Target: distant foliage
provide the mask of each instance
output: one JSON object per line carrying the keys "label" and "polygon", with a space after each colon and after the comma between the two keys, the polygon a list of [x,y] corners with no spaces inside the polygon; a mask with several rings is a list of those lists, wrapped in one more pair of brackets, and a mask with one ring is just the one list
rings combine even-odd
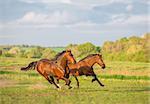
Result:
{"label": "distant foliage", "polygon": [[0,56],[3,57],[17,57],[32,58],[45,58],[49,59],[54,58],[54,57],[56,54],[57,53],[53,50],[49,48],[46,48],[38,46],[33,46],[24,45],[20,46],[1,46],[0,49]]}
{"label": "distant foliage", "polygon": [[127,38],[123,38],[114,42],[110,41],[107,41],[103,44],[102,49],[102,53],[104,54],[104,58],[108,60],[112,60],[127,61],[145,62],[150,62],[150,35],[148,32],[147,34],[143,35],[143,37],[132,36],[132,37]]}
{"label": "distant foliage", "polygon": [[100,51],[100,47],[96,47],[96,46],[89,42],[86,43],[77,45],[78,44],[71,44],[67,46],[67,49],[71,49],[72,51],[72,52],[76,58],[80,59],[90,54],[95,53],[99,53]]}
{"label": "distant foliage", "polygon": [[0,57],[16,57],[33,58],[45,58],[50,59],[54,58],[57,53],[62,51],[66,48],[67,49],[71,49],[74,56],[77,60],[81,59],[85,57],[90,54],[98,53],[102,53],[103,54],[103,58],[107,60],[124,61],[146,62],[150,62],[150,33],[146,33],[141,37],[133,36],[128,38],[126,37],[120,39],[113,42],[114,41],[107,41],[100,47],[96,46],[89,42],[81,44],[70,44],[66,47],[50,47],[52,48],[47,47],[33,46],[26,45],[22,45],[0,46]]}
{"label": "distant foliage", "polygon": [[49,48],[45,48],[42,53],[42,58],[45,58],[50,59],[54,58],[57,53],[53,50]]}

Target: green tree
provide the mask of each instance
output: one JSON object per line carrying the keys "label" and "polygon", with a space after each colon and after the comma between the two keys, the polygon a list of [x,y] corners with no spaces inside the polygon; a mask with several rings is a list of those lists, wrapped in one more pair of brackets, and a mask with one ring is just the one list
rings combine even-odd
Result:
{"label": "green tree", "polygon": [[77,45],[78,44],[71,44],[67,46],[67,49],[71,49],[73,54],[75,58],[80,59],[90,54],[97,53],[99,53],[100,49],[100,47],[96,47],[96,46],[89,42],[86,43]]}
{"label": "green tree", "polygon": [[12,47],[8,52],[8,53],[16,55],[20,53],[20,48],[18,47]]}
{"label": "green tree", "polygon": [[133,37],[125,38],[125,37],[118,40],[114,42],[108,41],[105,42],[102,47],[102,51],[104,55],[104,58],[108,60],[112,60],[129,61],[135,61],[146,62],[150,62],[150,44],[149,46],[150,42],[150,34],[148,33],[146,33],[143,37],[131,36]]}
{"label": "green tree", "polygon": [[42,58],[44,58],[51,59],[55,57],[56,53],[55,51],[49,48],[47,48],[43,50],[42,54]]}
{"label": "green tree", "polygon": [[30,58],[41,58],[42,54],[42,49],[38,47],[34,47],[36,48],[27,49],[24,54],[25,57]]}

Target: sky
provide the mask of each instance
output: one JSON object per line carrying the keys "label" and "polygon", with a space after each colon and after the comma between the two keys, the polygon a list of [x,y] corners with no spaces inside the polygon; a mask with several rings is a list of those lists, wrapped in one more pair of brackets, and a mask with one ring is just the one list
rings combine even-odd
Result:
{"label": "sky", "polygon": [[0,45],[8,45],[21,44],[47,46],[65,46],[69,44],[79,44],[87,42],[91,42],[96,45],[100,46],[106,41],[113,41],[123,37],[137,36],[141,36],[145,33],[150,32],[148,27],[150,22],[150,12],[148,6],[150,6],[150,1],[146,0],[1,0],[0,3]]}

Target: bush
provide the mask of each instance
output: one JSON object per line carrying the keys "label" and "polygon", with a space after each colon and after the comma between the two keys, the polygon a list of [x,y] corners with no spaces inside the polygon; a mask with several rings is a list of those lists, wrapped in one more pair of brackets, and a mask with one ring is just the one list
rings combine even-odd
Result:
{"label": "bush", "polygon": [[1,56],[8,57],[15,57],[15,55],[10,53],[5,53]]}
{"label": "bush", "polygon": [[42,54],[42,50],[41,50],[38,48],[32,48],[30,49],[25,51],[24,56],[27,58],[41,58]]}

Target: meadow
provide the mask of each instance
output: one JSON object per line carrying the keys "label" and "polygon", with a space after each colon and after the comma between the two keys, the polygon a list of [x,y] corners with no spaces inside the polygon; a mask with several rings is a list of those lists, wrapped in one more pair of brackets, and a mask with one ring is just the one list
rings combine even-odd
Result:
{"label": "meadow", "polygon": [[59,82],[62,87],[62,89],[61,90],[57,90],[54,86],[54,85],[49,84],[41,75],[40,76],[36,70],[32,70],[24,72],[25,71],[20,71],[20,68],[27,65],[32,61],[38,60],[39,59],[15,58],[8,58],[0,57],[0,103],[3,104],[31,104],[29,103],[36,104],[91,104],[149,104],[150,102],[150,63],[132,62],[109,61],[105,61],[106,67],[105,71],[100,67],[96,65],[94,66],[94,70],[101,82],[105,85],[104,87],[100,87],[97,82],[91,82],[92,77],[84,77],[86,76],[79,77],[80,86],[79,90],[76,86],[76,82],[74,78],[72,76],[71,79],[72,83],[71,84],[73,88],[69,90],[63,81]]}

